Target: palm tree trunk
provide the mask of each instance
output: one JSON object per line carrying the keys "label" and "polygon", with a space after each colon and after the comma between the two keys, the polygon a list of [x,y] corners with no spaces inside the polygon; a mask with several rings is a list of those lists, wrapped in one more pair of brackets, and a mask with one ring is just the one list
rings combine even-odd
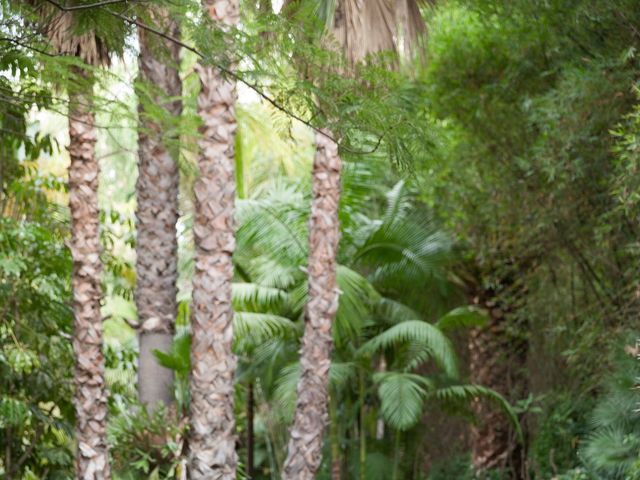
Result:
{"label": "palm tree trunk", "polygon": [[[235,449],[234,388],[236,358],[232,351],[233,329],[233,310],[231,300],[231,290],[233,273],[232,256],[235,247],[234,210],[236,187],[234,167],[234,139],[236,127],[235,104],[236,96],[234,83],[222,77],[218,70],[199,64],[196,69],[201,85],[201,90],[198,96],[198,112],[203,122],[199,144],[201,151],[198,161],[200,176],[194,188],[195,196],[194,240],[196,249],[191,322],[192,336],[190,390],[191,394],[189,443],[190,449],[190,480],[210,479],[235,480],[237,457]],[[224,26],[235,26],[239,20],[239,5],[237,0],[203,0],[203,7],[213,21]]]}
{"label": "palm tree trunk", "polygon": [[[177,310],[176,295],[177,265],[177,249],[176,226],[178,215],[179,172],[176,161],[178,153],[177,138],[171,138],[168,145],[163,138],[165,128],[146,113],[145,104],[162,105],[170,116],[179,117],[182,109],[180,98],[182,87],[179,72],[179,47],[173,42],[161,41],[139,28],[140,53],[139,58],[140,79],[145,83],[145,88],[140,90],[139,119],[139,176],[136,184],[137,204],[137,259],[136,263],[137,277],[135,297],[140,325],[139,336],[139,347],[138,392],[141,403],[146,405],[151,413],[160,402],[169,405],[173,398],[173,371],[159,365],[153,354],[154,349],[168,351],[171,347]],[[179,29],[175,20],[169,18],[166,10],[158,7],[154,13],[162,23],[168,34],[175,38],[179,38]]]}
{"label": "palm tree trunk", "polygon": [[[489,312],[489,323],[483,327],[473,329],[469,334],[470,373],[473,382],[494,389],[513,402],[526,396],[528,384],[526,372],[526,365],[528,345],[526,339],[516,337],[509,332],[509,317],[513,317],[512,309],[503,302],[499,302],[493,292],[484,292],[484,295],[476,295],[474,301]],[[477,399],[472,407],[479,421],[471,430],[472,463],[474,470],[479,473],[495,470],[501,471],[505,478],[520,480],[528,478],[526,470],[526,450],[518,440],[511,424],[506,416],[494,406],[485,401]]]}
{"label": "palm tree trunk", "polygon": [[98,187],[99,166],[95,154],[96,132],[93,113],[91,112],[92,96],[89,84],[70,95],[69,118],[69,131],[70,141],[68,149],[70,157],[69,176],[69,198],[72,232],[70,247],[73,260],[73,272],[72,276],[74,325],[73,347],[76,360],[74,380],[75,384],[76,434],[78,449],[76,457],[76,478],[80,480],[108,480],[110,476],[108,457],[106,422],[107,412],[107,395],[105,386],[104,369],[102,318],[100,310],[102,265],[100,259],[99,214],[97,193]]}
{"label": "palm tree trunk", "polygon": [[316,136],[317,148],[313,166],[313,195],[310,221],[308,274],[309,278],[309,297],[305,314],[305,326],[301,351],[301,373],[297,388],[297,402],[293,425],[290,431],[287,458],[284,465],[283,480],[313,480],[321,462],[324,429],[327,421],[328,379],[332,346],[332,323],[338,307],[338,293],[336,285],[336,256],[340,233],[338,211],[340,192],[340,179],[341,163],[336,143],[318,132]]}

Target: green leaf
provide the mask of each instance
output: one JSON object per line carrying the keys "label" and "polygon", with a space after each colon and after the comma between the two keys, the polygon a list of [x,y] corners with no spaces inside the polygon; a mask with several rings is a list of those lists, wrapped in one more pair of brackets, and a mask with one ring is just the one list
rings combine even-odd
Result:
{"label": "green leaf", "polygon": [[381,412],[386,423],[398,430],[407,430],[416,425],[421,418],[425,399],[429,390],[434,387],[430,380],[417,374],[394,372],[385,372],[374,375],[374,380],[378,385],[378,393],[381,403]]}
{"label": "green leaf", "polygon": [[454,385],[439,388],[430,393],[430,396],[446,404],[454,402],[464,403],[468,403],[477,398],[484,398],[490,401],[500,408],[507,416],[515,429],[520,441],[523,442],[523,435],[517,415],[508,401],[500,394],[494,390],[480,385],[470,384]]}
{"label": "green leaf", "polygon": [[436,322],[436,326],[443,331],[445,331],[462,328],[479,327],[486,325],[488,319],[485,311],[474,306],[463,306],[452,310],[443,316]]}
{"label": "green leaf", "polygon": [[409,320],[398,324],[381,333],[367,342],[360,348],[359,353],[365,355],[369,355],[380,350],[387,349],[398,345],[412,342],[423,346],[428,349],[436,362],[444,369],[446,374],[453,378],[457,378],[458,374],[456,355],[450,340],[435,326],[423,321],[417,320]]}

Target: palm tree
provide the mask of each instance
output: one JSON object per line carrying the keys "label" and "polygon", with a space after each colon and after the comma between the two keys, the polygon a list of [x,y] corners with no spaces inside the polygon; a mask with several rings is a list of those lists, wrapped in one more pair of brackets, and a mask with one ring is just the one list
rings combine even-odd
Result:
{"label": "palm tree", "polygon": [[[443,316],[434,324],[426,322],[417,311],[380,294],[379,290],[402,296],[402,292],[392,291],[398,285],[413,285],[424,294],[441,280],[449,246],[446,237],[427,223],[414,221],[406,189],[400,182],[388,195],[388,204],[382,219],[366,219],[358,215],[341,247],[335,280],[342,293],[332,334],[335,344],[329,375],[332,465],[332,478],[341,478],[344,469],[341,445],[347,442],[345,425],[357,423],[360,462],[349,471],[364,479],[375,466],[375,460],[386,454],[367,446],[367,433],[373,426],[366,423],[373,409],[364,399],[377,393],[380,404],[379,415],[391,434],[385,443],[391,447],[389,478],[403,474],[400,463],[403,437],[419,424],[427,404],[454,406],[468,413],[468,406],[476,397],[486,397],[506,410],[513,423],[515,417],[503,397],[481,386],[464,383],[457,372],[455,353],[446,335],[451,329],[473,326],[487,321],[473,308],[457,308]],[[309,297],[299,267],[304,264],[307,248],[304,244],[306,213],[304,197],[288,188],[272,191],[264,198],[240,201],[238,205],[238,248],[235,260],[249,283],[234,284],[234,304],[240,312],[252,309],[294,319],[304,317],[302,310]],[[294,414],[296,389],[302,369],[294,353],[296,331],[281,321],[276,325],[264,318],[260,322],[274,332],[240,355],[246,358],[243,376],[250,371],[270,397],[270,409],[289,419]],[[431,359],[445,375],[423,376],[417,370]],[[339,411],[339,405],[351,405],[359,418],[355,421]],[[244,327],[238,329],[237,342],[243,341],[249,330]],[[381,358],[389,368],[384,372],[374,371]],[[277,435],[270,433],[269,444],[277,444]],[[342,204],[342,212],[351,211],[354,206]],[[366,278],[357,271],[369,271]],[[350,173],[344,180],[350,184]],[[350,191],[349,200],[354,201]]]}
{"label": "palm tree", "polygon": [[305,313],[305,330],[302,341],[296,412],[290,435],[288,455],[284,465],[283,479],[313,479],[320,464],[324,430],[327,419],[328,379],[332,345],[331,327],[338,307],[338,293],[336,281],[337,252],[340,233],[338,214],[340,194],[340,180],[341,162],[336,144],[320,132],[316,137],[317,151],[313,165],[313,194],[309,224],[308,297]]}
{"label": "palm tree", "polygon": [[[232,351],[233,331],[232,285],[233,273],[232,255],[235,247],[234,210],[236,187],[234,167],[234,150],[236,123],[235,108],[235,83],[223,77],[218,69],[203,64],[196,66],[201,88],[197,102],[202,124],[199,141],[200,153],[198,163],[200,176],[195,185],[195,214],[193,231],[196,250],[194,259],[195,267],[191,316],[192,337],[190,390],[191,394],[189,444],[190,477],[195,480],[212,478],[235,480],[237,459],[235,448],[234,381],[236,359]],[[229,29],[239,22],[239,4],[237,0],[203,0],[202,7],[218,28]]]}
{"label": "palm tree", "polygon": [[[139,109],[139,175],[136,185],[137,202],[136,283],[135,298],[139,320],[139,350],[138,389],[140,401],[152,412],[159,401],[169,406],[173,396],[173,371],[161,366],[154,358],[153,351],[157,349],[165,351],[170,349],[174,330],[174,322],[177,312],[176,291],[177,269],[177,235],[179,175],[177,160],[178,151],[175,134],[166,135],[165,130],[172,131],[170,122],[180,117],[182,107],[180,98],[182,86],[179,74],[180,48],[175,42],[163,41],[157,36],[149,34],[143,29],[139,29],[139,68],[141,84],[138,93],[140,98]],[[179,26],[165,7],[159,6],[148,11],[154,23],[159,24],[173,38],[179,38]],[[151,111],[161,106],[169,117],[166,122],[159,122],[148,110],[148,105],[152,105]]]}
{"label": "palm tree", "polygon": [[[338,297],[335,276],[339,229],[338,209],[340,198],[340,179],[341,161],[329,130],[324,130],[316,134],[317,152],[313,167],[313,188],[312,211],[309,227],[309,301],[307,305],[305,329],[301,351],[301,374],[297,388],[298,398],[294,423],[291,429],[288,453],[283,472],[283,479],[314,479],[321,461],[323,435],[328,416],[328,376],[331,353],[331,326],[337,310]],[[330,13],[324,17],[329,31],[328,42],[335,41],[351,65],[363,60],[368,54],[388,50],[399,51],[398,41],[404,37],[407,45],[425,29],[416,0],[404,0],[392,5],[383,0],[364,2],[357,0],[343,0],[332,3],[319,1],[318,11]],[[291,8],[292,1],[285,5],[285,10]]]}
{"label": "palm tree", "polygon": [[[84,480],[110,479],[106,425],[107,409],[107,393],[105,388],[102,319],[100,307],[102,297],[99,225],[98,190],[99,165],[95,155],[97,135],[93,111],[93,71],[79,64],[73,68],[75,80],[69,87],[69,190],[72,236],[70,245],[73,261],[72,279],[74,324],[73,346],[76,362],[74,377],[75,393],[77,454],[76,459],[76,478]],[[43,19],[52,44],[59,53],[73,55],[92,68],[109,64],[109,55],[105,41],[90,30],[78,34],[75,16],[70,12],[60,12],[43,9],[47,15]]]}

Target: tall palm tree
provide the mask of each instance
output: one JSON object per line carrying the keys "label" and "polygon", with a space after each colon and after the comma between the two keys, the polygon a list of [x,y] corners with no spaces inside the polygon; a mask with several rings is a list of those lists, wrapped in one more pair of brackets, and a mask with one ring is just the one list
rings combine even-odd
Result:
{"label": "tall palm tree", "polygon": [[[179,74],[180,48],[175,42],[166,41],[139,28],[139,68],[141,84],[139,91],[139,176],[136,184],[137,204],[137,226],[136,261],[137,277],[135,298],[140,324],[139,342],[140,348],[138,379],[139,400],[152,412],[159,401],[169,406],[173,395],[173,372],[159,364],[153,355],[154,350],[170,351],[177,311],[176,293],[177,269],[177,235],[179,175],[177,163],[178,150],[174,134],[167,139],[166,131],[171,132],[171,122],[180,116],[182,108],[180,98],[182,86]],[[148,11],[154,24],[158,24],[173,38],[179,38],[179,25],[165,7],[159,6]],[[161,106],[171,118],[166,122],[160,122],[149,113],[146,105]]]}
{"label": "tall palm tree", "polygon": [[[331,353],[331,326],[337,310],[338,297],[335,280],[336,258],[339,235],[338,207],[340,196],[340,177],[341,161],[329,130],[316,134],[317,151],[313,167],[313,193],[309,240],[310,244],[308,269],[309,297],[306,312],[306,322],[301,351],[301,375],[297,387],[298,397],[294,422],[290,432],[290,439],[283,474],[283,479],[314,479],[321,460],[324,429],[328,419],[328,375]],[[416,0],[403,0],[391,4],[383,0],[368,1],[358,0],[339,0],[333,3],[333,11],[326,16],[329,45],[337,43],[351,65],[364,60],[368,54],[389,50],[400,51],[398,40],[405,39],[407,45],[425,29]],[[331,2],[323,1],[318,4],[318,11],[331,11]],[[290,1],[285,7],[285,12],[296,2]]]}
{"label": "tall palm tree", "polygon": [[[97,138],[93,109],[93,71],[82,66],[73,67],[76,80],[69,87],[69,144],[68,149],[70,158],[69,175],[69,202],[71,217],[72,236],[70,246],[73,262],[72,278],[74,325],[73,346],[76,362],[74,377],[75,393],[77,454],[76,459],[76,478],[84,480],[104,480],[110,478],[106,425],[107,409],[107,395],[105,386],[104,369],[102,318],[100,308],[102,296],[101,283],[102,266],[100,256],[98,189],[99,165],[95,155],[95,146]],[[47,11],[46,30],[55,49],[62,54],[74,55],[90,66],[102,66],[110,63],[106,42],[90,30],[78,34],[76,21],[72,12]]]}
{"label": "tall palm tree", "polygon": [[313,193],[309,226],[309,246],[308,275],[309,291],[305,314],[305,329],[302,342],[299,379],[297,389],[297,402],[293,426],[290,431],[288,454],[284,464],[283,479],[313,479],[320,464],[324,430],[328,415],[328,378],[332,345],[332,325],[338,306],[338,293],[336,281],[337,254],[340,232],[338,213],[340,194],[340,182],[341,162],[336,143],[320,133],[316,135],[317,149],[313,165]]}
{"label": "tall palm tree", "polygon": [[[235,246],[234,215],[236,187],[234,167],[234,150],[236,123],[235,108],[235,83],[223,77],[220,71],[209,66],[199,64],[196,68],[201,88],[197,102],[202,124],[199,142],[200,152],[198,163],[200,176],[195,185],[195,215],[193,231],[196,250],[191,317],[192,338],[190,390],[191,394],[189,443],[190,451],[190,477],[195,480],[213,478],[227,480],[235,480],[237,458],[235,450],[234,389],[236,359],[232,351],[233,331],[233,310],[231,300],[233,272],[232,256]],[[234,26],[239,22],[239,0],[203,0],[202,6],[212,22],[224,30]]]}

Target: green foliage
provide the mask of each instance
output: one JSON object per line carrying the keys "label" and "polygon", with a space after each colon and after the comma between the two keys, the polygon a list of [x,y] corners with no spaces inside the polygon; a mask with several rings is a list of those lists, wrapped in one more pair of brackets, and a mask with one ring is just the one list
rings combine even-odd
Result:
{"label": "green foliage", "polygon": [[112,446],[113,467],[116,478],[123,480],[132,480],[140,478],[148,478],[167,479],[180,478],[180,470],[184,471],[185,465],[182,459],[186,429],[184,422],[179,422],[175,417],[175,413],[162,407],[149,416],[144,407],[120,404],[109,425],[109,436]]}
{"label": "green foliage", "polygon": [[375,374],[374,379],[379,385],[378,391],[381,402],[381,412],[384,419],[391,427],[400,430],[405,430],[416,425],[420,419],[422,414],[427,390],[433,388],[432,383],[426,378],[417,374],[392,372]]}
{"label": "green foliage", "polygon": [[16,476],[30,475],[42,478],[65,479],[73,461],[72,426],[73,419],[71,374],[73,369],[73,359],[70,338],[71,325],[70,290],[68,281],[72,262],[58,231],[35,221],[17,221],[2,217],[0,224],[0,306],[3,320],[0,331],[0,446],[4,455],[0,460],[0,474]]}
{"label": "green foliage", "polygon": [[443,368],[446,374],[452,377],[458,377],[456,356],[450,341],[442,333],[438,328],[426,322],[418,320],[408,320],[395,325],[376,336],[363,345],[360,351],[364,354],[376,352],[380,350],[398,346],[404,343],[409,343],[418,344],[425,347],[431,354],[436,362]]}
{"label": "green foliage", "polygon": [[591,419],[594,429],[588,436],[581,452],[581,456],[588,467],[592,468],[594,472],[606,478],[619,479],[627,479],[640,478],[639,460],[640,444],[640,413],[638,409],[640,398],[638,383],[640,376],[640,364],[635,350],[630,349],[631,353],[619,354],[614,365],[615,369],[607,380],[604,394],[595,407]]}

